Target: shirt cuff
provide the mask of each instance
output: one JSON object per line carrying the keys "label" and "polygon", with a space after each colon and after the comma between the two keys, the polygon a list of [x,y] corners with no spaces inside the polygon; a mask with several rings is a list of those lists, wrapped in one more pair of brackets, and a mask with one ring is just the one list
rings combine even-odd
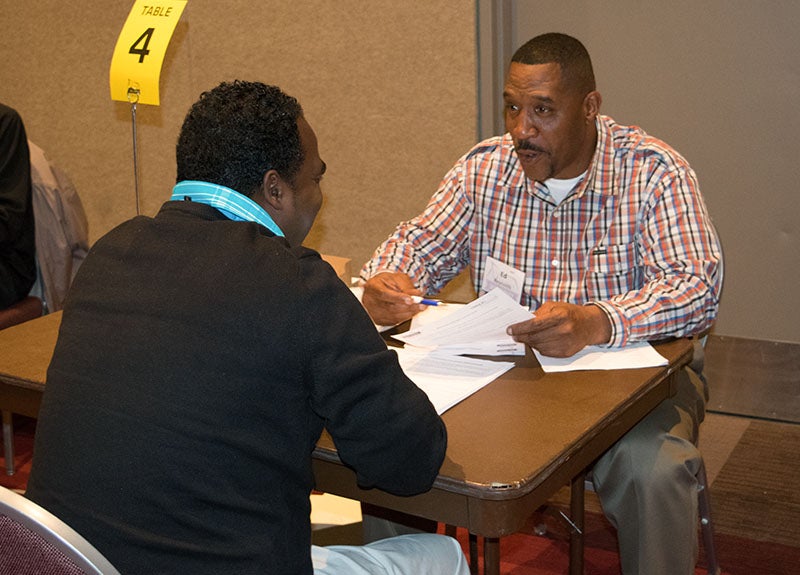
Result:
{"label": "shirt cuff", "polygon": [[624,318],[621,312],[612,305],[607,302],[593,301],[585,305],[593,305],[600,308],[606,315],[609,321],[611,328],[611,336],[609,340],[606,344],[601,344],[601,347],[606,347],[610,348],[621,347],[626,343],[627,338],[625,337],[624,322]]}

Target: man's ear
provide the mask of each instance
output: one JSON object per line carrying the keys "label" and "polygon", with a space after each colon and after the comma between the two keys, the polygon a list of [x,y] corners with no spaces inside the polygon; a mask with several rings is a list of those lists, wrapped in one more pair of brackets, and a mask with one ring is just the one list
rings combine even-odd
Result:
{"label": "man's ear", "polygon": [[584,113],[587,123],[593,123],[597,115],[599,114],[602,101],[602,97],[598,91],[592,91],[585,96],[583,104],[584,108]]}
{"label": "man's ear", "polygon": [[273,169],[266,172],[262,182],[262,188],[260,192],[264,202],[270,207],[275,210],[282,210],[283,206],[285,191],[285,183],[276,170]]}

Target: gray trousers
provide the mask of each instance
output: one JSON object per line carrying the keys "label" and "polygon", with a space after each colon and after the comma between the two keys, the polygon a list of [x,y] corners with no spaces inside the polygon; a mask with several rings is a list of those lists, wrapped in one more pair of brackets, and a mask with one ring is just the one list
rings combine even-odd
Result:
{"label": "gray trousers", "polygon": [[704,418],[707,395],[704,381],[689,368],[676,373],[677,393],[662,403],[605,453],[594,466],[593,481],[605,514],[618,531],[620,555],[623,575],[694,575],[697,556],[698,505],[696,474],[701,463],[701,455],[696,446],[699,425]]}

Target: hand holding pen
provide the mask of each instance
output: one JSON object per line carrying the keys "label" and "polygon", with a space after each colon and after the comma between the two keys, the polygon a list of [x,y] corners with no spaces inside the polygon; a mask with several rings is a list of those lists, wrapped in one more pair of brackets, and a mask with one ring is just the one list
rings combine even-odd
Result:
{"label": "hand holding pen", "polygon": [[[425,304],[422,300],[433,302],[438,301],[424,298],[411,279],[407,274],[399,272],[383,272],[369,279],[364,285],[364,290],[362,302],[375,323],[381,325],[394,325],[407,320],[426,308],[429,304]],[[416,297],[420,301],[415,301]]]}

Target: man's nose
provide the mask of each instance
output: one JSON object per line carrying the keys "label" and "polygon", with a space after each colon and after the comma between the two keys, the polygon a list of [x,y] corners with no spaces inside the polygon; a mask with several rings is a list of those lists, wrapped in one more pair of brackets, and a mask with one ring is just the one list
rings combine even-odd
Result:
{"label": "man's nose", "polygon": [[512,125],[508,127],[508,130],[514,138],[522,140],[538,135],[538,129],[528,113],[522,112],[511,120]]}

